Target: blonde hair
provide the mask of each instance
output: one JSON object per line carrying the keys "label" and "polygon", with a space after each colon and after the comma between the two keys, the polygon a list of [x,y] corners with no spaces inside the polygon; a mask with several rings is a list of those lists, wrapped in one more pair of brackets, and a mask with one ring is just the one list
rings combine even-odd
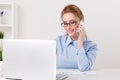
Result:
{"label": "blonde hair", "polygon": [[80,9],[80,8],[73,4],[68,4],[70,5],[65,6],[61,13],[61,20],[63,16],[65,13],[73,13],[79,20],[80,22],[81,20],[84,21],[84,16],[81,10]]}

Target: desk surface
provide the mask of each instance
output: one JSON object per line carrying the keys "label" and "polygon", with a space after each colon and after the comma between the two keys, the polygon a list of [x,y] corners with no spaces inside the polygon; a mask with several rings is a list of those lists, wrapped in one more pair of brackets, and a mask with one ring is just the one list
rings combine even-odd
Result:
{"label": "desk surface", "polygon": [[[75,74],[73,73],[68,75],[70,76],[64,80],[120,80],[120,69],[104,69],[102,70],[96,70],[96,74],[81,74],[83,73],[77,74],[79,73]],[[5,79],[1,77],[0,76],[0,80],[7,80]],[[73,71],[74,71],[74,70],[73,69]]]}
{"label": "desk surface", "polygon": [[[70,72],[71,70],[70,71],[68,70],[69,77],[66,79],[64,80],[120,80],[120,69],[100,69],[102,70],[91,71],[80,73],[82,72],[79,73],[75,71],[77,70],[72,70],[73,72],[72,73]],[[65,71],[66,71],[66,70],[65,69]]]}
{"label": "desk surface", "polygon": [[[70,76],[64,80],[120,80],[120,69],[107,69],[93,70],[86,72],[79,72],[78,70],[74,69],[60,69],[56,71],[58,72],[56,73],[62,72],[66,73]],[[0,77],[0,80],[6,80],[8,79],[4,79],[3,77]],[[1,61],[0,63],[0,74],[1,72]]]}

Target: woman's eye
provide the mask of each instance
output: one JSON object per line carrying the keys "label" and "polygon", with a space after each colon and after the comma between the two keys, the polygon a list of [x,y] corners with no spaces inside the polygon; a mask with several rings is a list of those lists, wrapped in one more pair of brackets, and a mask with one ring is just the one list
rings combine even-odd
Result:
{"label": "woman's eye", "polygon": [[71,24],[75,24],[77,22],[73,21],[71,22],[69,23]]}
{"label": "woman's eye", "polygon": [[68,23],[64,23],[64,25],[68,25]]}

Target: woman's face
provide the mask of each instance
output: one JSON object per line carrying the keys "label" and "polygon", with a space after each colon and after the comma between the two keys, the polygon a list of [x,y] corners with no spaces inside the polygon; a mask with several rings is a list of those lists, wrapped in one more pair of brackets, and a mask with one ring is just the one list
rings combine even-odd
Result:
{"label": "woman's face", "polygon": [[63,21],[62,25],[66,31],[69,36],[71,36],[71,37],[76,35],[77,30],[79,23],[79,22],[76,16],[72,13],[65,13],[62,17],[62,21]]}

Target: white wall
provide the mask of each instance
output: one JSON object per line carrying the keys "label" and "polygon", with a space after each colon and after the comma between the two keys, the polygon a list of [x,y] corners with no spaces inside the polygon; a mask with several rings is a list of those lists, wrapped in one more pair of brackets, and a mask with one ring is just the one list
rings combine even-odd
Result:
{"label": "white wall", "polygon": [[62,34],[62,29],[60,25],[60,13],[64,6],[69,3],[74,3],[80,7],[82,9],[85,16],[85,25],[87,33],[88,33],[89,39],[97,43],[99,51],[98,49],[98,52],[97,59],[94,67],[98,69],[103,68],[120,68],[120,51],[119,47],[120,43],[120,35],[119,37],[120,31],[120,8],[119,10],[120,5],[120,1],[118,0],[75,0],[52,0],[0,0],[0,2],[5,1],[10,1],[14,2],[18,5],[19,17],[19,38],[30,39],[55,39],[58,35]]}

